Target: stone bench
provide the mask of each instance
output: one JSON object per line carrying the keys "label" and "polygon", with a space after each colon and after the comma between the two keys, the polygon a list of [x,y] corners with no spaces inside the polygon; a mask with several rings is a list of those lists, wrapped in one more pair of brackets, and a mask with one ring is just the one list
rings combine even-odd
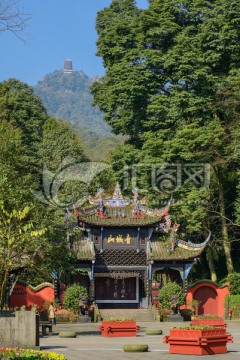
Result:
{"label": "stone bench", "polygon": [[48,334],[51,335],[52,335],[52,324],[48,322],[40,322],[39,326],[40,325],[42,329],[42,335],[47,335],[47,328],[48,330]]}

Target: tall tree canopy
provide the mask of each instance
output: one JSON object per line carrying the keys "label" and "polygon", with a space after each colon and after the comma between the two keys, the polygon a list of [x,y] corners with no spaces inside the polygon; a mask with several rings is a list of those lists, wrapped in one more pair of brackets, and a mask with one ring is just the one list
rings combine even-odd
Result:
{"label": "tall tree canopy", "polygon": [[[39,97],[34,95],[31,87],[15,79],[10,79],[0,84],[0,141],[1,145],[0,160],[0,221],[1,225],[0,238],[0,250],[1,254],[0,265],[0,306],[4,306],[6,302],[6,289],[14,284],[18,276],[23,276],[21,271],[26,270],[25,279],[32,281],[33,276],[37,274],[38,281],[51,280],[51,275],[53,271],[58,273],[69,272],[69,265],[73,263],[74,259],[72,252],[68,249],[66,239],[67,235],[64,228],[64,211],[48,206],[37,198],[32,191],[41,189],[44,182],[43,175],[43,169],[44,163],[50,171],[55,171],[66,157],[74,157],[76,161],[81,162],[86,161],[79,138],[63,121],[50,118],[45,110]],[[63,197],[70,197],[73,189],[77,191],[79,187],[66,181],[62,193]]]}
{"label": "tall tree canopy", "polygon": [[[0,84],[0,133],[2,150],[0,156],[1,172],[3,181],[0,191],[0,198],[10,206],[10,202],[14,207],[20,205],[27,204],[33,199],[30,190],[40,185],[40,171],[42,164],[38,150],[42,140],[43,126],[48,117],[40,99],[35,95],[29,86],[15,79],[10,79]],[[13,204],[13,198],[15,198],[15,202]]]}
{"label": "tall tree canopy", "polygon": [[[193,186],[187,181],[175,191],[174,197],[184,202],[174,205],[179,218],[184,220],[184,226],[189,233],[195,236],[206,233],[211,229],[213,233],[212,247],[208,251],[224,248],[227,272],[233,273],[233,265],[231,247],[237,236],[236,232],[231,228],[236,196],[237,175],[239,155],[239,107],[234,93],[239,84],[240,66],[240,6],[239,1],[221,0],[217,1],[203,0],[150,0],[148,10],[139,10],[133,0],[113,0],[111,5],[98,13],[96,26],[98,34],[98,55],[102,56],[106,74],[92,86],[95,102],[105,114],[106,121],[113,127],[115,132],[129,135],[129,142],[138,152],[135,162],[140,161],[146,165],[159,163],[182,164],[190,163],[209,164],[211,172],[209,187]],[[120,170],[116,162],[119,156],[119,149],[112,157],[115,168]],[[148,183],[148,190],[152,193],[151,175],[144,181]],[[214,264],[210,264],[212,278],[216,279]],[[202,205],[196,202],[197,198],[203,200]],[[239,249],[239,245],[234,245],[234,249]]]}

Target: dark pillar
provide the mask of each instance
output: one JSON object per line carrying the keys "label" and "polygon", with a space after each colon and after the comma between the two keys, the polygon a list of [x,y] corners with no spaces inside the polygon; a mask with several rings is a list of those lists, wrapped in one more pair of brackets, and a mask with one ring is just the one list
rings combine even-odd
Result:
{"label": "dark pillar", "polygon": [[59,279],[54,279],[54,296],[56,300],[60,301],[60,283]]}
{"label": "dark pillar", "polygon": [[100,242],[100,252],[103,252],[103,227],[101,227],[101,231]]}
{"label": "dark pillar", "polygon": [[141,251],[140,250],[140,227],[138,227],[137,234],[137,252]]}
{"label": "dark pillar", "polygon": [[183,289],[185,293],[186,291],[186,280],[187,282],[185,268],[185,264],[183,264],[183,280],[182,278],[183,282]]}

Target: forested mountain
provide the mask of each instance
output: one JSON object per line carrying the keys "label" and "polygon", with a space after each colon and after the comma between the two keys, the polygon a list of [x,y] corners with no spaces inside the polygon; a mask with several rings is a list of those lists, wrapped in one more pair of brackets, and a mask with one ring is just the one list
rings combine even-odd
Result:
{"label": "forested mountain", "polygon": [[102,114],[97,107],[92,107],[92,96],[89,89],[92,84],[93,80],[88,77],[83,71],[75,71],[71,73],[64,73],[63,70],[57,70],[52,73],[47,74],[43,80],[38,82],[34,89],[35,94],[40,96],[49,114],[50,115],[56,118],[60,118],[70,123],[73,129],[75,129],[81,136],[86,154],[93,160],[102,160],[113,147],[114,149],[116,142],[121,140],[111,133],[111,128],[103,119]]}

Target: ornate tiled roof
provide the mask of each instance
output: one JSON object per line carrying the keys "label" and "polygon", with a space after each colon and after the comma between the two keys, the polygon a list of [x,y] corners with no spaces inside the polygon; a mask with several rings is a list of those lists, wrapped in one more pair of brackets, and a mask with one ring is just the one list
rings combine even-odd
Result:
{"label": "ornate tiled roof", "polygon": [[204,248],[204,247],[197,249],[193,250],[181,248],[182,247],[176,246],[173,250],[170,242],[162,241],[159,239],[153,239],[151,242],[151,254],[148,254],[156,261],[162,261],[185,260],[192,260],[200,255]]}
{"label": "ornate tiled roof", "polygon": [[84,212],[79,213],[79,221],[83,222],[89,225],[102,226],[108,226],[112,227],[116,226],[125,227],[147,226],[159,223],[164,215],[165,207],[163,210],[162,216],[154,214],[153,210],[152,212],[142,209],[141,213],[137,216],[133,214],[134,209],[134,205],[130,205],[123,208],[107,208],[107,216],[102,217],[98,215],[97,210],[99,210],[95,207]]}
{"label": "ornate tiled roof", "polygon": [[89,195],[89,202],[92,206],[91,208],[79,209],[74,209],[74,214],[78,219],[79,225],[85,224],[92,226],[124,227],[149,226],[157,224],[166,220],[165,217],[167,216],[171,201],[164,207],[160,209],[150,209],[145,206],[146,200],[146,196],[142,199],[138,199],[138,189],[133,189],[133,193],[134,195],[132,199],[124,198],[120,189],[119,185],[118,183],[112,196],[112,197],[102,198],[103,188],[99,189],[95,198]]}
{"label": "ornate tiled roof", "polygon": [[91,260],[95,257],[95,253],[94,248],[91,242],[88,238],[83,238],[78,241],[74,243],[73,248],[74,252],[75,251],[77,258],[77,259],[86,260]]}

